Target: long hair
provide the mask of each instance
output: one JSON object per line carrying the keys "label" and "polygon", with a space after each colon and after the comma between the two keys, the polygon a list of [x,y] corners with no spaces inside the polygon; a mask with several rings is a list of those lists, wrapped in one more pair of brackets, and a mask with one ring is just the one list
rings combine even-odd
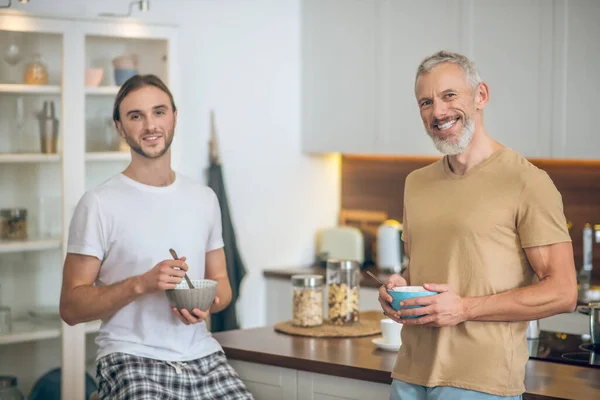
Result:
{"label": "long hair", "polygon": [[159,89],[168,95],[172,106],[173,112],[175,112],[176,108],[172,94],[169,89],[160,78],[151,74],[145,75],[136,75],[128,79],[121,87],[115,99],[113,110],[113,121],[120,121],[120,105],[125,97],[132,91],[139,89],[146,86],[153,86]]}

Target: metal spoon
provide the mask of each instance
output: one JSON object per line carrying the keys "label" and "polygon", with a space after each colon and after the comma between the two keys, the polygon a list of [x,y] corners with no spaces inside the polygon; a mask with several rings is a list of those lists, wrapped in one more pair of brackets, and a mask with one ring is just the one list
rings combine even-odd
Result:
{"label": "metal spoon", "polygon": [[[189,288],[192,289],[194,289],[195,288],[188,276],[186,272],[184,276],[185,278]],[[179,259],[175,250],[171,249],[169,249],[169,251],[174,259],[176,260],[180,260]]]}
{"label": "metal spoon", "polygon": [[382,281],[369,271],[366,271],[367,273],[368,274],[373,278],[380,283],[385,287],[386,287],[386,284]]}

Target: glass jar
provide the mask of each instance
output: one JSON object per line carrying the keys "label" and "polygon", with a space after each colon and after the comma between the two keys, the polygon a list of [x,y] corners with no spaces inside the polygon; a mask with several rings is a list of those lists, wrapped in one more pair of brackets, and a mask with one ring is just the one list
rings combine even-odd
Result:
{"label": "glass jar", "polygon": [[39,53],[35,53],[31,62],[25,67],[24,82],[25,84],[38,85],[46,85],[48,82],[48,72],[47,67],[41,60],[41,56]]}
{"label": "glass jar", "polygon": [[22,240],[27,238],[27,210],[20,208],[12,208],[10,209],[4,209],[0,210],[0,239],[18,239]]}
{"label": "glass jar", "polygon": [[11,310],[9,307],[3,306],[1,302],[2,296],[1,290],[2,288],[0,284],[0,335],[6,334],[10,334],[12,331]]}
{"label": "glass jar", "polygon": [[13,376],[0,376],[0,400],[24,400],[24,396],[22,392],[18,389],[17,384],[17,378]]}
{"label": "glass jar", "polygon": [[324,297],[323,288],[323,284],[324,278],[320,275],[294,275],[291,277],[293,289],[293,316],[292,325],[300,327],[313,327],[322,325],[323,321],[323,301]]}
{"label": "glass jar", "polygon": [[328,318],[330,323],[334,325],[347,325],[359,322],[359,290],[360,266],[358,262],[353,260],[343,260],[329,259],[326,266],[327,282],[328,310]]}

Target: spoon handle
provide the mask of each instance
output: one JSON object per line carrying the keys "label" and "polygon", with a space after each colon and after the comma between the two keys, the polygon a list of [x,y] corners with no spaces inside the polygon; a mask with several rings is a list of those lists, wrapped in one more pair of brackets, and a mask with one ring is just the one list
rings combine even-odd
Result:
{"label": "spoon handle", "polygon": [[[191,289],[195,288],[188,276],[186,272],[184,276],[189,288]],[[177,260],[179,260],[177,254],[174,249],[169,249],[169,251],[174,259]]]}
{"label": "spoon handle", "polygon": [[368,274],[373,278],[384,286],[385,286],[387,285],[383,282],[373,274],[370,271],[366,271],[367,273]]}

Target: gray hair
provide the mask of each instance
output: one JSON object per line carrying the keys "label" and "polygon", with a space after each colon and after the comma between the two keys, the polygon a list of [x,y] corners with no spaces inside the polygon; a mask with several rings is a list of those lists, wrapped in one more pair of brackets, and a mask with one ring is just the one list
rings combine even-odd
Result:
{"label": "gray hair", "polygon": [[475,63],[462,54],[442,50],[437,52],[434,54],[425,58],[418,67],[415,79],[415,91],[416,89],[416,83],[418,78],[421,74],[428,73],[437,66],[446,63],[452,63],[460,66],[464,73],[467,82],[472,89],[475,89],[482,81]]}

